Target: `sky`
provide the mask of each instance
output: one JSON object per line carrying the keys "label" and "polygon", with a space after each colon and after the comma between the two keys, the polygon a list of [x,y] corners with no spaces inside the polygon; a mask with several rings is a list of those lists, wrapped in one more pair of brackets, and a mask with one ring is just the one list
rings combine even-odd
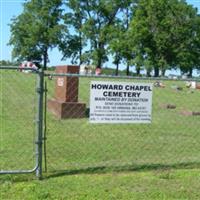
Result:
{"label": "sky", "polygon": [[[15,16],[17,16],[22,13],[23,8],[22,3],[23,5],[24,0],[0,0],[0,60],[11,60],[11,56],[12,48],[11,46],[7,45],[9,41],[10,35],[10,31],[9,24],[11,23],[11,19]],[[49,52],[49,57],[50,61],[49,66],[54,66],[64,64],[70,64],[70,62],[69,60],[65,61],[61,61],[62,56],[57,49],[53,50],[54,51]],[[187,0],[188,4],[190,4],[198,8],[198,9],[200,13],[200,0]],[[113,65],[110,63],[106,64],[109,65]]]}

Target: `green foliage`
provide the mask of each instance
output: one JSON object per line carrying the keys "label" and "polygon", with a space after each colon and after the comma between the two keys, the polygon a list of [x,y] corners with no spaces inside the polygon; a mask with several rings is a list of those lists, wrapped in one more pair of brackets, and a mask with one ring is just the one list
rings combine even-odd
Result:
{"label": "green foliage", "polygon": [[[114,75],[112,76],[116,75],[116,69],[114,69],[106,67],[107,68],[102,68],[102,74],[109,75]],[[126,76],[126,70],[120,70],[119,68],[117,75],[122,76]],[[130,72],[130,76],[136,76],[136,74],[132,72]]]}
{"label": "green foliage", "polygon": [[174,67],[179,67],[183,72],[187,72],[200,64],[197,54],[199,54],[199,46],[196,40],[200,40],[198,38],[199,31],[198,29],[199,17],[197,14],[197,10],[190,6],[185,3],[185,1],[171,0],[165,1],[167,0],[141,0],[139,2],[132,21],[130,33],[130,37],[132,38],[133,51],[135,51],[136,55],[135,59],[133,59],[133,63],[137,66],[144,65],[148,69],[149,65],[145,65],[145,62],[150,62],[154,69],[154,75],[157,76],[159,75],[159,70],[161,70],[164,76],[165,70]]}
{"label": "green foliage", "polygon": [[19,66],[19,63],[17,62],[12,62],[8,60],[0,60],[0,66]]}
{"label": "green foliage", "polygon": [[126,74],[129,75],[129,67],[134,66],[136,70],[136,74],[140,76],[140,71],[145,68],[149,77],[153,69],[154,71],[154,76],[159,76],[161,71],[163,77],[167,69],[180,69],[182,73],[186,73],[191,76],[194,69],[200,69],[200,17],[197,13],[198,10],[187,4],[185,0],[127,0],[123,1],[119,0],[114,0],[110,1],[104,0],[65,0],[32,0],[25,3],[23,12],[17,17],[13,18],[11,26],[11,33],[10,44],[13,45],[13,56],[19,60],[30,60],[35,59],[44,61],[44,68],[48,60],[48,50],[57,47],[62,51],[63,59],[70,58],[72,63],[81,64],[83,63],[92,64],[98,67],[103,67],[103,64],[112,57],[113,62],[116,66],[115,74],[118,75],[119,65],[123,63],[127,66]]}
{"label": "green foliage", "polygon": [[[69,28],[65,30],[65,35],[59,44],[59,47],[63,54],[63,59],[71,57],[72,63],[77,63],[78,59],[79,61],[79,65],[83,64],[84,59],[83,58],[83,49],[85,45],[86,47],[86,39],[83,34],[82,31],[82,27],[85,20],[85,14],[83,9],[82,8],[82,1],[73,0],[69,0],[65,2],[67,12],[63,15],[63,18],[65,25]],[[68,29],[73,29],[73,33],[69,32]]]}
{"label": "green foliage", "polygon": [[87,52],[87,54],[90,58],[92,60],[92,64],[96,65],[97,67],[101,67],[104,62],[108,60],[106,48],[106,46],[110,37],[110,31],[115,22],[118,13],[124,4],[121,1],[117,0],[110,1],[102,0],[97,1],[93,0],[89,0],[91,1],[83,1],[82,6],[82,8],[85,14],[86,18],[82,28],[83,33],[88,40],[89,41],[90,51]]}
{"label": "green foliage", "polygon": [[13,56],[20,60],[24,59],[29,60],[35,59],[40,60],[44,62],[44,67],[45,69],[48,61],[48,50],[56,46],[61,38],[62,36],[63,25],[60,25],[59,23],[61,16],[62,11],[60,7],[62,4],[62,0],[31,0],[31,1],[24,3],[24,9],[22,14],[17,17],[12,19],[11,30],[11,36],[9,44],[14,46],[13,51]]}
{"label": "green foliage", "polygon": [[[188,73],[190,77],[191,75],[192,77],[192,70],[200,67],[200,61],[199,57],[200,53],[200,45],[199,41],[200,35],[200,28],[199,30],[200,22],[200,16],[198,15],[197,14],[197,10],[194,9],[190,6],[183,5],[181,8],[176,8],[177,11],[178,9],[179,15],[179,21],[175,23],[183,24],[182,25],[183,29],[180,29],[176,28],[174,35],[174,37],[177,37],[177,35],[181,38],[180,41],[180,45],[176,46],[177,60],[177,64],[183,73]],[[186,13],[185,15],[183,14]]]}
{"label": "green foliage", "polygon": [[[116,73],[114,74],[118,75],[118,67],[121,62],[125,61],[125,63],[127,63],[131,60],[132,54],[132,48],[131,50],[129,40],[129,36],[127,33],[127,28],[124,27],[124,25],[123,21],[119,21],[119,20],[115,22],[115,23],[110,29],[109,37],[110,37],[108,44],[109,44],[108,50],[114,58],[113,63],[116,64]],[[129,75],[128,73],[127,75]]]}

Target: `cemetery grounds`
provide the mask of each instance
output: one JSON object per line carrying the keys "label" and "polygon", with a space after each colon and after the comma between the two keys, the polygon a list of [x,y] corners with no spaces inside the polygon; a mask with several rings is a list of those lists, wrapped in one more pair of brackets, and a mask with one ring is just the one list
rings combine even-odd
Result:
{"label": "cemetery grounds", "polygon": [[[87,117],[82,119],[71,119],[59,120],[47,110],[46,124],[47,134],[46,148],[47,172],[43,173],[43,181],[38,181],[34,174],[6,175],[0,175],[0,199],[100,199],[200,199],[200,158],[199,154],[200,148],[200,125],[200,117],[198,113],[200,109],[200,90],[193,90],[186,88],[185,81],[173,80],[161,80],[165,87],[153,87],[152,124],[90,124]],[[33,167],[35,162],[35,126],[36,100],[35,89],[36,79],[34,74],[27,74],[10,71],[1,71],[0,112],[1,121],[0,142],[0,162],[1,170],[14,169],[28,169]],[[89,85],[92,78],[79,78],[79,102],[85,102],[89,107]],[[46,78],[48,89],[47,99],[53,98],[55,81]],[[103,81],[132,82],[155,82],[155,80],[113,79],[97,79]],[[198,114],[191,116],[191,112]],[[43,165],[45,171],[45,163]]]}

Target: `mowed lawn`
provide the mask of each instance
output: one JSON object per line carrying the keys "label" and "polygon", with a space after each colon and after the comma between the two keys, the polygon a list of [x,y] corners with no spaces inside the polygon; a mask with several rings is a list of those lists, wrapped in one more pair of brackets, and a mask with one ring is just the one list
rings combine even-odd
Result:
{"label": "mowed lawn", "polygon": [[200,199],[200,194],[199,190],[200,186],[200,170],[195,169],[181,170],[180,169],[174,170],[166,170],[129,171],[125,172],[90,173],[86,174],[79,173],[72,175],[67,174],[60,176],[46,178],[41,181],[36,180],[30,175],[22,176],[24,175],[16,176],[1,176],[0,181],[0,195],[1,199],[18,200],[25,200],[29,199],[31,200],[42,199],[53,200],[57,199],[59,200],[63,199],[78,200],[141,200],[161,200],[165,199],[182,200],[196,200]]}
{"label": "mowed lawn", "polygon": [[[200,158],[199,154],[200,146],[200,133],[199,129],[200,123],[200,116],[189,116],[181,113],[200,112],[200,91],[187,89],[184,81],[163,81],[165,88],[153,88],[152,124],[90,124],[88,118],[59,120],[52,113],[47,110],[47,173],[44,173],[44,180],[40,182],[35,179],[34,175],[0,175],[0,191],[1,199],[200,199],[200,191],[199,174]],[[37,108],[36,99],[36,76],[32,74],[26,74],[12,71],[6,72],[1,69],[0,90],[0,121],[1,125],[0,132],[0,164],[1,170],[30,169],[34,168],[35,162],[35,132],[36,120],[35,116]],[[95,78],[79,78],[79,101],[86,103],[89,107],[89,84]],[[55,81],[47,79],[48,91],[47,99],[53,98]],[[127,80],[97,79],[102,81],[139,82],[139,80]],[[168,104],[175,105],[175,109],[166,109]],[[141,82],[156,82],[154,81],[142,80]]]}

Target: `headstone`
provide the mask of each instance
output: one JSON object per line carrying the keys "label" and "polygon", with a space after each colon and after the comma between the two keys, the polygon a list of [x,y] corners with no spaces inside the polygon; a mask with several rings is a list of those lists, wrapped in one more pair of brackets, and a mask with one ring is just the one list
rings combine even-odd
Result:
{"label": "headstone", "polygon": [[[86,104],[78,102],[78,95],[79,81],[79,77],[78,77],[57,76],[56,81],[55,91],[55,95],[54,99],[48,100],[48,109],[53,113],[59,118],[61,119],[66,118],[80,118],[85,117]],[[79,66],[76,66],[69,65],[65,66],[57,66],[55,72],[55,73],[62,74],[70,73],[73,74],[79,74]]]}
{"label": "headstone", "polygon": [[200,83],[199,83],[195,81],[189,81],[187,82],[186,83],[186,87],[190,88],[191,89],[200,89]]}
{"label": "headstone", "polygon": [[154,84],[154,87],[157,87],[164,88],[165,86],[162,82],[158,81],[157,80]]}
{"label": "headstone", "polygon": [[196,81],[192,81],[191,84],[190,88],[192,89],[196,89],[197,84]]}
{"label": "headstone", "polygon": [[190,111],[184,110],[186,111],[182,111],[181,114],[185,116],[200,116],[200,111]]}
{"label": "headstone", "polygon": [[162,106],[161,104],[161,108],[170,109],[176,109],[176,105],[170,104],[163,104]]}
{"label": "headstone", "polygon": [[200,89],[200,84],[198,82],[196,85],[196,89]]}
{"label": "headstone", "polygon": [[97,67],[95,71],[95,75],[101,75],[101,68]]}

